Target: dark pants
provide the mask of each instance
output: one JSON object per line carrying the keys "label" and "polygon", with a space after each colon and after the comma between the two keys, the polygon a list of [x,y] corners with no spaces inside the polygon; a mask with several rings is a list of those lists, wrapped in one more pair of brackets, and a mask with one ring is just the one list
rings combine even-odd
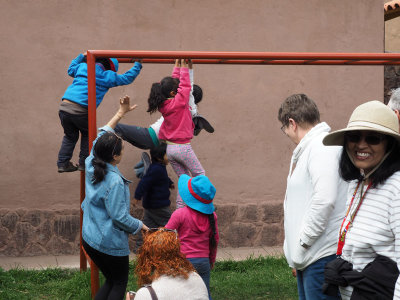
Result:
{"label": "dark pants", "polygon": [[64,135],[58,157],[57,165],[60,167],[63,166],[67,166],[69,162],[72,157],[75,146],[79,138],[79,133],[81,133],[81,144],[79,158],[79,165],[85,165],[85,158],[89,155],[88,138],[88,114],[76,115],[70,114],[60,110],[59,115],[61,123],[64,129]]}
{"label": "dark pants", "polygon": [[85,250],[91,259],[102,272],[106,279],[105,283],[103,285],[98,291],[95,296],[95,300],[104,300],[108,299],[117,300],[123,300],[125,296],[128,279],[129,269],[129,256],[113,256],[105,254],[94,249],[90,246],[83,240],[82,242]]}
{"label": "dark pants", "polygon": [[140,126],[121,124],[121,123],[116,125],[115,132],[119,135],[126,141],[138,148],[145,150],[151,149],[155,146],[153,141],[150,135],[148,128],[140,127]]}
{"label": "dark pants", "polygon": [[[144,212],[143,223],[150,228],[154,228],[163,227],[167,224],[171,216],[171,211],[169,206],[165,207],[164,207],[156,209],[144,209]],[[143,243],[143,239],[141,231],[137,233],[137,237],[135,251],[136,252]]]}
{"label": "dark pants", "polygon": [[210,273],[211,269],[210,262],[209,258],[187,258],[191,263],[197,272],[203,280],[206,286],[208,291],[209,299],[211,300],[210,287]]}

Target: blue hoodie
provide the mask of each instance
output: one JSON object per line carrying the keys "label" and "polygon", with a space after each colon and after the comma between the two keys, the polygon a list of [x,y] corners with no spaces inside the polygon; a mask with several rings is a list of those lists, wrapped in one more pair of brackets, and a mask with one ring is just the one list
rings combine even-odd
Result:
{"label": "blue hoodie", "polygon": [[[109,70],[105,70],[101,64],[96,64],[95,68],[96,74],[96,108],[99,106],[108,90],[113,87],[131,84],[139,74],[142,67],[141,63],[135,62],[134,66],[124,74],[117,74],[118,68],[118,60],[113,58],[111,59],[114,64],[116,72]],[[88,88],[87,69],[87,65],[84,61],[84,54],[79,54],[71,63],[68,69],[68,75],[74,78],[73,82],[66,90],[62,98],[76,103],[84,107],[88,108]]]}

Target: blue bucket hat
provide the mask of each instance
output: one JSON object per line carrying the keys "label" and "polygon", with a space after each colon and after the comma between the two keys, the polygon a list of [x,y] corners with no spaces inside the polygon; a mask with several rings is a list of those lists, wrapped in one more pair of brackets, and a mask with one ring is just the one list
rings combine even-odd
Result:
{"label": "blue bucket hat", "polygon": [[210,181],[206,175],[200,175],[192,178],[186,174],[182,174],[178,181],[178,190],[181,197],[186,204],[186,205],[195,210],[205,214],[211,214],[216,210],[212,202],[216,193],[216,189]]}

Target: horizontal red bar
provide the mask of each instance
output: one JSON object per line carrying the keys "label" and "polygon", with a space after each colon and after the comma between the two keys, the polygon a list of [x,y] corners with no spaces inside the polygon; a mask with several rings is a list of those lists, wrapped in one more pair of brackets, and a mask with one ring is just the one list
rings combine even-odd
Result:
{"label": "horizontal red bar", "polygon": [[136,58],[145,59],[168,59],[185,58],[200,59],[251,60],[333,60],[378,60],[395,61],[400,60],[400,53],[312,53],[290,52],[212,52],[190,51],[140,51],[106,50],[87,50],[96,57]]}
{"label": "horizontal red bar", "polygon": [[[255,65],[259,64],[264,65],[400,65],[400,60],[254,60],[247,60],[219,59],[193,59],[193,64],[234,64]],[[173,64],[175,59],[159,59],[145,58],[147,59],[142,59],[142,63],[167,64]],[[117,60],[121,63],[132,63],[135,59],[127,58],[120,58]]]}

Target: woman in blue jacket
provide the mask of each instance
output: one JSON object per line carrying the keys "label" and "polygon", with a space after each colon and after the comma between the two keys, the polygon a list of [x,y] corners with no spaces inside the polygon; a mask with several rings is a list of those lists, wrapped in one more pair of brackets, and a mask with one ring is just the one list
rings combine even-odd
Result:
{"label": "woman in blue jacket", "polygon": [[86,180],[85,184],[86,196],[82,204],[83,216],[82,232],[83,246],[86,252],[104,275],[106,280],[96,295],[95,299],[123,299],[128,281],[129,261],[129,254],[128,233],[136,234],[141,230],[148,230],[148,227],[139,220],[130,215],[130,204],[129,181],[121,174],[117,166],[120,162],[123,154],[123,140],[115,134],[114,129],[119,120],[128,112],[136,108],[136,105],[130,106],[130,98],[126,96],[120,100],[120,108],[113,118],[109,121],[107,125],[101,128],[97,138],[94,143],[91,154],[86,160]]}
{"label": "woman in blue jacket", "polygon": [[[84,170],[85,164],[85,160],[89,153],[88,148],[88,90],[87,67],[86,58],[84,54],[79,54],[71,63],[68,69],[68,75],[74,78],[72,84],[68,87],[63,96],[61,104],[59,108],[59,117],[64,130],[64,135],[58,157],[57,165],[59,173],[80,170]],[[141,62],[135,62],[133,67],[124,74],[118,74],[118,60],[114,58],[98,58],[95,65],[96,81],[96,108],[99,106],[108,90],[113,87],[131,84],[139,74],[142,67]],[[79,159],[79,167],[69,161],[72,157],[75,146],[79,138],[79,133],[81,133],[81,143]]]}

